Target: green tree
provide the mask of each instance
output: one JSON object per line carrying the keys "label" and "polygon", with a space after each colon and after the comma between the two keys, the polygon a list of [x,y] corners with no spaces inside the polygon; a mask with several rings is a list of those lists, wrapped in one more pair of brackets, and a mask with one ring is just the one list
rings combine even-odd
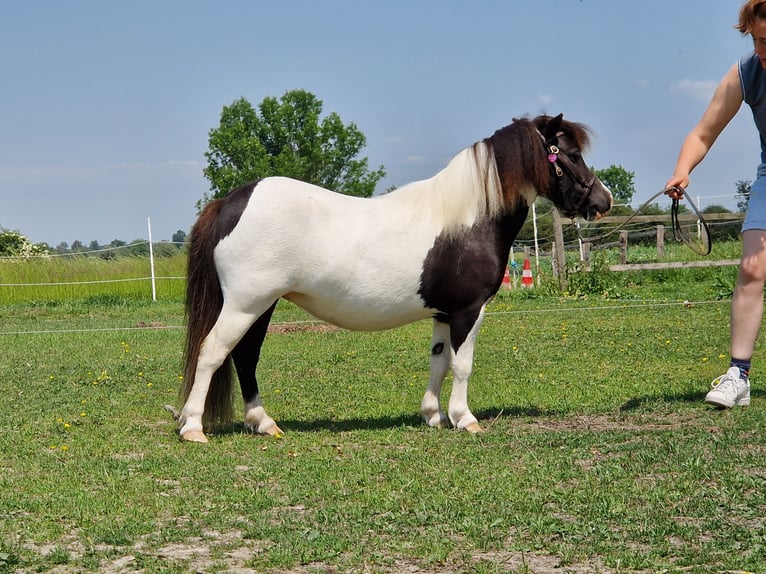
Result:
{"label": "green tree", "polygon": [[385,174],[383,166],[370,172],[367,157],[358,158],[359,153],[366,145],[366,138],[353,122],[345,125],[337,113],[331,113],[320,120],[323,103],[311,93],[304,90],[287,91],[279,100],[269,96],[262,101],[257,110],[244,98],[237,99],[229,106],[224,106],[218,127],[209,131],[209,148],[205,155],[208,166],[202,171],[210,183],[211,195],[206,194],[197,204],[199,210],[210,200],[224,196],[232,189],[247,182],[274,175],[288,176],[350,195],[369,197],[374,192],[376,184]]}
{"label": "green tree", "polygon": [[731,213],[731,210],[722,205],[716,204],[711,204],[702,209],[701,212],[704,214],[726,214]]}
{"label": "green tree", "polygon": [[738,212],[744,213],[747,209],[751,190],[752,182],[748,180],[739,180],[735,183],[737,196],[738,196],[737,207]]}
{"label": "green tree", "polygon": [[185,243],[187,236],[186,232],[182,230],[177,230],[172,236],[171,241],[175,244],[180,248]]}
{"label": "green tree", "polygon": [[599,178],[611,191],[615,205],[629,205],[636,191],[634,181],[635,173],[626,169],[623,166],[614,164],[605,169],[592,169]]}

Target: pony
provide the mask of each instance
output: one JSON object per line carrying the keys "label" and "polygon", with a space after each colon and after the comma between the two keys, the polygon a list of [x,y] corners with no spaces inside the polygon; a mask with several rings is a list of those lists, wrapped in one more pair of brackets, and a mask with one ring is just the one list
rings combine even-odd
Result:
{"label": "pony", "polygon": [[[372,198],[351,197],[286,177],[269,177],[242,186],[207,204],[191,230],[187,274],[185,367],[181,393],[180,436],[187,441],[208,442],[204,430],[233,420],[232,363],[241,387],[246,428],[255,433],[281,436],[282,431],[266,411],[259,394],[256,369],[271,317],[280,297],[292,302],[319,319],[349,330],[383,330],[430,318],[433,324],[428,387],[419,407],[424,421],[432,427],[453,427],[475,433],[483,430],[467,403],[467,384],[472,371],[474,347],[486,306],[500,288],[512,244],[537,196],[548,198],[564,215],[592,220],[610,211],[612,195],[585,163],[581,154],[590,146],[590,128],[567,120],[561,115],[516,119],[490,136],[462,150],[436,175]],[[454,376],[447,411],[441,410],[440,395],[443,381],[450,368]]]}

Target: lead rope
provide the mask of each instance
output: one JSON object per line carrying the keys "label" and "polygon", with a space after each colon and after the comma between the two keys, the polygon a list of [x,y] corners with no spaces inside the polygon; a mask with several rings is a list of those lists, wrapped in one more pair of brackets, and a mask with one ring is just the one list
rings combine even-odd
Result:
{"label": "lead rope", "polygon": [[577,228],[578,238],[583,241],[594,242],[601,241],[605,238],[621,230],[636,216],[656,199],[669,191],[681,192],[698,218],[699,222],[704,229],[705,239],[705,248],[701,250],[685,238],[678,218],[679,200],[674,198],[671,205],[671,222],[674,240],[679,243],[683,242],[693,251],[700,255],[708,255],[712,249],[712,241],[707,223],[694,202],[684,188],[680,186],[673,186],[664,189],[655,194],[642,204],[639,208],[617,227],[611,231],[607,233],[593,237],[583,238],[580,234],[579,228]]}

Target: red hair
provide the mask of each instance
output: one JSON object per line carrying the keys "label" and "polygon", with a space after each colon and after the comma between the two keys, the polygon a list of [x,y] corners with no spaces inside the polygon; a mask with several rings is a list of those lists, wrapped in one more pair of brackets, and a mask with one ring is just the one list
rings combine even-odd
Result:
{"label": "red hair", "polygon": [[766,0],[749,0],[744,3],[740,9],[738,22],[735,26],[735,29],[739,30],[743,35],[750,34],[754,25],[756,19],[766,19],[766,10],[763,10],[764,5],[766,5]]}

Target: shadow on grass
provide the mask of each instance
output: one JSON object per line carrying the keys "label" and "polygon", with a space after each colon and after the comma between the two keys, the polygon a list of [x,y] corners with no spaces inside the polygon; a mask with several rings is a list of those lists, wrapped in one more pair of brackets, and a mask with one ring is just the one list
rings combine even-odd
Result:
{"label": "shadow on grass", "polygon": [[[393,429],[404,427],[426,427],[425,423],[419,414],[407,415],[373,417],[365,418],[335,419],[320,418],[314,419],[281,419],[276,422],[284,432],[319,432],[323,431],[340,432]],[[500,418],[517,418],[551,416],[566,416],[567,412],[548,409],[539,409],[535,407],[497,407],[478,410],[473,412],[483,427]],[[250,432],[243,423],[235,423],[224,427],[218,427],[213,434],[220,435],[238,434]]]}
{"label": "shadow on grass", "polygon": [[[672,403],[689,403],[703,405],[708,389],[704,387],[702,390],[678,394],[657,394],[638,397],[633,398],[625,402],[620,408],[620,412],[628,412],[635,411],[654,404],[661,403],[665,404]],[[766,390],[751,388],[751,399],[761,399],[766,397]]]}
{"label": "shadow on grass", "polygon": [[[313,419],[282,419],[276,422],[285,432],[302,432],[306,433],[327,431],[335,433],[356,431],[393,429],[404,427],[426,427],[419,414],[342,419],[317,418]],[[492,407],[474,411],[475,416],[485,428],[494,421],[500,419],[515,419],[549,417],[565,417],[574,415],[571,409],[543,409],[532,406]],[[655,394],[632,398],[625,402],[619,409],[623,414],[647,408],[651,409],[652,405],[663,404],[684,403],[704,406],[705,389],[681,394]],[[246,434],[250,432],[243,423],[235,423],[229,426],[216,428],[214,435]],[[750,396],[760,399],[766,398],[766,390],[753,389]]]}
{"label": "shadow on grass", "polygon": [[650,406],[659,403],[667,404],[668,403],[686,403],[703,404],[707,390],[701,390],[677,394],[654,394],[631,398],[620,407],[620,412],[629,412],[638,410],[643,408],[647,405]]}

